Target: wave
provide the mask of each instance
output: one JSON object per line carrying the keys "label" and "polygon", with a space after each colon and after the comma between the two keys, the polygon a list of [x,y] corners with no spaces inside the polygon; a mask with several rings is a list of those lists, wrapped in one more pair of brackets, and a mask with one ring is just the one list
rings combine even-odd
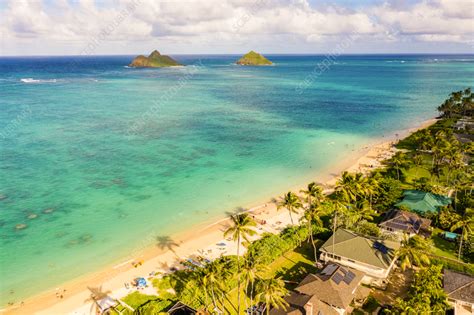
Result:
{"label": "wave", "polygon": [[439,59],[436,58],[432,59],[425,59],[420,62],[437,63],[437,62],[444,63],[448,63],[465,62],[474,62],[474,59],[464,58],[466,59],[443,59],[445,58]]}
{"label": "wave", "polygon": [[55,79],[45,79],[45,80],[29,78],[23,78],[19,80],[24,83],[55,83],[58,81]]}

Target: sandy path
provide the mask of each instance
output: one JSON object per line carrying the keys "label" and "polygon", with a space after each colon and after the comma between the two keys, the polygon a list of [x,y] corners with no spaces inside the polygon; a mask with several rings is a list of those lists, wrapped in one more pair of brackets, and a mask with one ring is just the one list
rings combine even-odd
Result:
{"label": "sandy path", "polygon": [[[44,315],[63,314],[91,314],[92,304],[90,300],[91,292],[90,288],[100,288],[102,292],[109,292],[114,298],[121,298],[136,289],[126,289],[124,285],[138,277],[146,277],[152,272],[167,272],[171,266],[179,266],[179,261],[193,255],[200,255],[212,259],[221,255],[232,254],[236,252],[236,244],[227,240],[223,239],[223,232],[229,224],[228,219],[222,219],[216,222],[203,223],[184,233],[173,236],[169,243],[172,250],[161,249],[156,246],[146,248],[136,255],[104,270],[89,274],[62,285],[58,291],[51,290],[38,295],[24,301],[23,305],[17,305],[1,311],[6,314],[40,314]],[[365,172],[381,165],[380,161],[393,155],[396,151],[392,146],[397,137],[402,138],[419,129],[424,128],[434,123],[436,119],[431,119],[414,128],[401,131],[388,138],[381,139],[369,146],[356,150],[349,156],[341,162],[322,173],[323,175],[318,177],[318,181],[324,184],[325,189],[330,189],[335,183],[338,175],[344,170]],[[274,203],[268,201],[267,203],[254,207],[249,210],[259,222],[266,221],[265,225],[258,224],[258,234],[253,238],[258,238],[262,232],[276,232],[291,222],[286,210],[277,211]],[[143,262],[141,266],[133,267],[131,262],[139,262]],[[62,292],[66,290],[62,299],[56,296],[57,292]],[[290,188],[294,191],[299,191],[304,185]],[[145,293],[154,293],[151,286]],[[225,246],[219,246],[218,243],[225,243]]]}

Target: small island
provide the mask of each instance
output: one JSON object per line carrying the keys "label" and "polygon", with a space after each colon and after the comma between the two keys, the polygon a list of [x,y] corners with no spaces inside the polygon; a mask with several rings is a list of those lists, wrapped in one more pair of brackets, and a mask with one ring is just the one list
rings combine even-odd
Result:
{"label": "small island", "polygon": [[182,66],[182,65],[170,57],[166,55],[162,55],[155,49],[148,57],[141,55],[137,56],[129,65],[129,67],[135,67],[139,68],[144,67],[165,67],[178,66]]}
{"label": "small island", "polygon": [[241,65],[249,65],[253,66],[266,65],[272,65],[273,63],[262,55],[254,51],[250,51],[239,59],[236,63],[236,64]]}

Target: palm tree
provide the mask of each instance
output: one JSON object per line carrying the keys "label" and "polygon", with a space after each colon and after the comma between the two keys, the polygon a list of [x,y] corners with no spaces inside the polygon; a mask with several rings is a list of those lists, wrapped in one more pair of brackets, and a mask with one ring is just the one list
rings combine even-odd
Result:
{"label": "palm tree", "polygon": [[454,207],[457,212],[458,200],[458,192],[463,189],[471,189],[472,178],[472,174],[469,173],[469,170],[463,169],[458,169],[454,172],[452,188],[454,191]]}
{"label": "palm tree", "polygon": [[323,206],[322,208],[321,204],[313,203],[315,204],[310,204],[310,206],[306,210],[303,217],[306,221],[308,225],[308,227],[309,239],[313,247],[315,262],[318,262],[317,255],[317,250],[313,237],[313,224],[316,224],[317,227],[322,227],[323,223],[320,217],[325,212]]}
{"label": "palm tree", "polygon": [[370,209],[372,209],[373,199],[373,197],[378,195],[380,190],[380,185],[378,173],[374,175],[366,178],[366,179],[363,184],[363,189],[365,192],[369,197],[369,205]]}
{"label": "palm tree", "polygon": [[231,236],[234,242],[237,241],[237,264],[238,272],[237,270],[238,284],[238,314],[240,314],[240,252],[240,248],[241,240],[248,242],[250,237],[256,233],[254,229],[256,222],[246,213],[240,213],[242,214],[231,215],[232,224],[224,233],[224,237]]}
{"label": "palm tree", "polygon": [[330,210],[330,214],[332,211],[333,217],[333,230],[336,231],[334,230],[338,227],[337,224],[337,219],[340,217],[344,216],[348,210],[348,206],[347,203],[342,200],[336,195],[334,199],[331,199],[329,203],[326,204],[326,207]]}
{"label": "palm tree", "polygon": [[400,180],[400,170],[402,170],[404,165],[404,154],[400,153],[398,153],[394,155],[390,161],[390,163],[393,169],[395,169],[397,172],[397,179]]}
{"label": "palm tree", "polygon": [[415,165],[416,169],[415,173],[415,177],[417,177],[418,172],[418,168],[420,167],[423,162],[423,155],[421,154],[415,154],[413,157],[413,161]]}
{"label": "palm tree", "polygon": [[[205,305],[206,310],[209,305],[209,297],[211,297],[212,304],[214,307],[214,309],[217,308],[217,301],[214,292],[210,293],[210,287],[209,283],[211,279],[207,276],[208,270],[207,268],[199,268],[194,272],[193,272],[190,279],[186,281],[176,277],[181,283],[182,281],[184,286],[194,298],[199,300],[201,304]],[[179,274],[175,273],[173,274],[176,276]]]}
{"label": "palm tree", "polygon": [[[332,221],[333,231],[333,235],[335,235],[336,230],[338,226],[337,222],[338,218],[338,216],[345,214],[347,210],[347,206],[346,202],[342,201],[344,197],[340,197],[342,196],[335,194],[337,195],[333,195],[331,200],[325,205],[331,212],[332,210],[333,217]],[[334,250],[335,246],[335,237],[333,237],[332,247]]]}
{"label": "palm tree", "polygon": [[464,156],[459,146],[452,146],[450,150],[447,151],[445,156],[446,160],[447,173],[446,180],[446,185],[450,186],[449,185],[449,179],[451,174],[453,170],[460,169],[463,165],[463,160]]}
{"label": "palm tree", "polygon": [[[245,285],[245,294],[250,297],[250,306],[253,306],[254,293],[254,289],[255,283],[258,279],[261,279],[264,274],[268,271],[268,266],[261,263],[251,255],[248,255],[245,260],[242,267],[242,272],[244,277]],[[248,291],[250,286],[250,292]]]}
{"label": "palm tree", "polygon": [[269,315],[272,307],[279,309],[281,308],[285,310],[288,304],[284,299],[285,296],[288,295],[288,290],[285,288],[283,280],[280,278],[271,278],[269,279],[263,279],[258,282],[257,289],[258,292],[257,299],[266,304],[266,314]]}
{"label": "palm tree", "polygon": [[358,200],[345,211],[344,216],[344,223],[348,229],[352,227],[360,221],[364,219],[369,221],[373,220],[374,211],[370,207],[368,202],[364,200]]}
{"label": "palm tree", "polygon": [[[193,273],[193,278],[184,283],[185,290],[197,301],[202,305],[204,305],[204,309],[207,310],[209,305],[209,295],[207,283],[204,280],[205,278],[197,273]],[[215,308],[215,301],[212,301],[212,306],[213,304]]]}
{"label": "palm tree", "polygon": [[420,131],[419,136],[419,142],[418,146],[421,150],[425,151],[429,150],[433,147],[434,141],[433,137],[429,130],[428,129],[424,129]]}
{"label": "palm tree", "polygon": [[335,189],[336,194],[338,194],[342,200],[348,203],[352,202],[356,200],[359,192],[361,192],[357,186],[358,184],[354,175],[346,171],[344,171],[341,175],[336,184]]}
{"label": "palm tree", "polygon": [[290,217],[292,226],[294,224],[292,216],[292,213],[297,213],[298,209],[302,208],[302,204],[300,200],[297,195],[290,191],[291,192],[289,192],[283,196],[282,201],[277,205],[277,209],[285,208],[288,210]]}
{"label": "palm tree", "polygon": [[459,261],[461,258],[461,254],[463,242],[464,241],[468,239],[468,236],[474,232],[474,209],[470,208],[466,208],[465,211],[464,215],[461,220],[456,223],[451,227],[451,231],[461,228],[462,230],[460,239],[460,243],[458,253],[458,257]]}
{"label": "palm tree", "polygon": [[214,309],[218,308],[217,304],[217,300],[216,296],[222,291],[222,278],[221,280],[222,266],[217,263],[211,263],[206,266],[203,281],[207,286],[210,290],[212,300],[214,305]]}
{"label": "palm tree", "polygon": [[410,238],[406,235],[401,243],[401,247],[397,250],[396,255],[400,258],[401,262],[400,266],[403,271],[408,267],[412,267],[413,265],[422,266],[429,265],[430,263],[429,257],[425,253],[429,251],[430,247],[429,242],[422,237],[417,235]]}
{"label": "palm tree", "polygon": [[318,204],[319,204],[323,201],[324,197],[322,189],[319,185],[314,182],[312,182],[307,185],[307,189],[305,190],[300,190],[300,192],[304,194],[306,197],[307,207],[309,208],[313,201],[313,199]]}

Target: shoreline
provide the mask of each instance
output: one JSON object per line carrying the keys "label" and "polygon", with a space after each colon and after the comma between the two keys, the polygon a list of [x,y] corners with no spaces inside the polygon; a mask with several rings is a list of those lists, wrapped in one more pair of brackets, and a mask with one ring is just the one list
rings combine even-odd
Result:
{"label": "shoreline", "polygon": [[[120,298],[129,293],[136,290],[126,290],[123,283],[128,283],[137,277],[146,277],[152,272],[165,272],[179,261],[196,253],[212,259],[223,254],[234,254],[236,245],[229,241],[225,247],[215,245],[223,240],[223,232],[229,221],[226,215],[222,214],[188,228],[188,230],[171,235],[168,240],[163,240],[162,248],[149,242],[118,261],[100,270],[91,272],[62,284],[59,288],[48,290],[24,300],[23,306],[17,303],[13,306],[0,310],[1,314],[90,314],[91,306],[90,296],[92,288],[100,288],[103,292],[112,291],[111,295],[116,298]],[[387,137],[376,138],[364,147],[355,150],[340,161],[321,171],[315,180],[327,191],[334,185],[341,172],[345,170],[352,172],[360,171],[365,172],[379,167],[379,161],[385,159],[397,151],[391,146],[395,140],[404,138],[418,130],[426,128],[436,122],[436,118],[417,123],[415,127],[396,131]],[[259,233],[268,232],[276,232],[284,227],[289,220],[286,210],[277,211],[274,201],[257,202],[246,211],[253,214],[259,222],[268,221],[265,225],[259,224]],[[307,183],[286,189],[297,192],[305,187]],[[64,298],[58,300],[57,291],[64,292]],[[150,286],[148,291],[141,293],[152,293],[154,287]],[[134,262],[143,262],[137,267],[132,266]]]}

